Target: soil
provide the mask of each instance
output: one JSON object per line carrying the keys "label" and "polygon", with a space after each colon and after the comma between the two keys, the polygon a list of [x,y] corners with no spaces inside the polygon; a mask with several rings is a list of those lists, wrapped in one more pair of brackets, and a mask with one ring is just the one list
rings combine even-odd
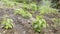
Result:
{"label": "soil", "polygon": [[[60,23],[55,24],[56,22],[54,22],[52,21],[53,18],[58,18],[59,19],[60,18],[60,13],[57,14],[45,14],[45,15],[43,15],[45,20],[46,19],[48,26],[45,28],[42,29],[41,33],[39,32],[39,33],[35,32],[32,27],[32,21],[36,19],[33,17],[29,19],[24,18],[21,16],[20,15],[16,15],[14,14],[14,10],[20,7],[19,6],[17,7],[15,6],[14,7],[11,7],[9,8],[0,3],[0,23],[2,21],[2,17],[7,14],[8,16],[10,16],[10,18],[12,18],[15,21],[13,23],[14,24],[14,27],[12,29],[7,30],[3,29],[0,27],[0,34],[60,34]],[[54,26],[54,25],[56,25]],[[35,14],[34,14],[35,15]],[[2,26],[2,25],[1,25]],[[56,26],[56,27],[55,27]]]}

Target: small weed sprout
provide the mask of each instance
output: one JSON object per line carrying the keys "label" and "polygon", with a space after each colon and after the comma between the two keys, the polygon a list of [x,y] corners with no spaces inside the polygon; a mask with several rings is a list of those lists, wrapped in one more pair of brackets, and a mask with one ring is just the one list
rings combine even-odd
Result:
{"label": "small weed sprout", "polygon": [[42,16],[37,16],[35,21],[34,21],[32,25],[34,30],[37,32],[41,32],[42,28],[46,27],[46,23],[45,19],[42,18]]}

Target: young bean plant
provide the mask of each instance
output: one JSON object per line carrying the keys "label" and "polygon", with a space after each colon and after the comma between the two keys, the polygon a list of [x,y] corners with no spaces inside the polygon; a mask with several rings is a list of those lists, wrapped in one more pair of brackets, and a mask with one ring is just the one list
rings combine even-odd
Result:
{"label": "young bean plant", "polygon": [[46,23],[45,19],[42,18],[42,16],[37,16],[35,21],[32,23],[33,29],[37,32],[41,32],[42,28],[46,27]]}
{"label": "young bean plant", "polygon": [[19,14],[24,17],[26,18],[31,17],[32,17],[32,13],[31,15],[28,11],[26,11],[21,8],[20,9],[16,9],[14,12],[14,14]]}
{"label": "young bean plant", "polygon": [[4,29],[8,29],[13,28],[13,22],[12,24],[13,20],[10,18],[4,17],[1,23],[1,25],[5,25],[3,27]]}

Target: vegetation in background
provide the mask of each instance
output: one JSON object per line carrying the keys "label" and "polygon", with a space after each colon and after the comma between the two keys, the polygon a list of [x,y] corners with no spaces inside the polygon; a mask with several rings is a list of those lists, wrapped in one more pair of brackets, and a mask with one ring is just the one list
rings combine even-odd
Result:
{"label": "vegetation in background", "polygon": [[8,29],[13,28],[13,22],[12,24],[13,20],[6,15],[7,16],[4,16],[2,21],[1,24],[2,25],[4,25],[3,28]]}
{"label": "vegetation in background", "polygon": [[13,0],[20,3],[27,3],[32,2],[32,0]]}
{"label": "vegetation in background", "polygon": [[39,8],[40,12],[40,14],[45,14],[52,13],[56,13],[57,11],[58,10],[51,7],[49,6],[51,6],[51,2],[48,0],[42,0],[42,3]]}
{"label": "vegetation in background", "polygon": [[37,6],[36,3],[31,3],[29,4],[23,3],[23,7],[21,8],[23,8],[34,11],[37,10]]}
{"label": "vegetation in background", "polygon": [[60,9],[60,0],[51,0],[52,4],[51,6],[54,8],[59,9]]}
{"label": "vegetation in background", "polygon": [[7,0],[1,0],[1,2],[5,3],[3,4],[9,7],[17,6],[18,4],[19,3]]}
{"label": "vegetation in background", "polygon": [[38,8],[37,7],[36,3],[32,3],[28,4],[24,3],[23,2],[22,9],[27,11],[31,11],[31,13],[35,13],[33,12],[37,11]]}
{"label": "vegetation in background", "polygon": [[44,6],[42,7],[40,7],[40,14],[44,14],[53,13],[57,13],[58,10],[55,9],[50,7]]}
{"label": "vegetation in background", "polygon": [[37,10],[37,6],[36,3],[30,3],[30,8],[31,10],[36,11]]}
{"label": "vegetation in background", "polygon": [[35,21],[32,23],[33,29],[37,32],[41,32],[42,28],[46,27],[47,24],[46,23],[45,19],[42,18],[42,16],[37,16]]}

